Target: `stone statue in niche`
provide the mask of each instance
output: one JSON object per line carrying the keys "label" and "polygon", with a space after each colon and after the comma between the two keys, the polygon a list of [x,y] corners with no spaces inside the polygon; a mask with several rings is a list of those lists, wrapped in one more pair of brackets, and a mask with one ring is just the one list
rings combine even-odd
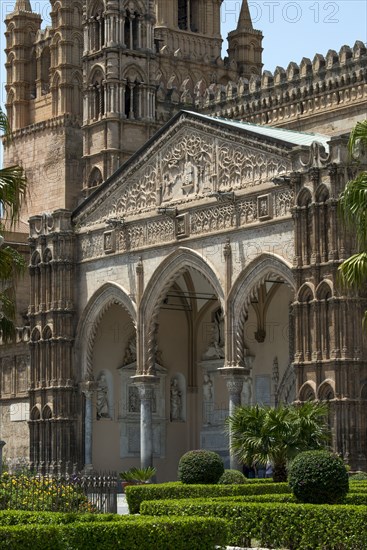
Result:
{"label": "stone statue in niche", "polygon": [[107,381],[105,374],[102,373],[99,378],[97,385],[97,420],[104,418],[110,418],[109,407],[109,393]]}
{"label": "stone statue in niche", "polygon": [[123,361],[123,365],[127,365],[136,362],[137,355],[136,344],[136,335],[133,335],[128,342],[127,346],[125,350],[125,353]]}
{"label": "stone statue in niche", "polygon": [[182,392],[179,386],[179,382],[177,378],[173,378],[171,382],[170,391],[170,421],[183,421],[182,414]]}
{"label": "stone statue in niche", "polygon": [[207,425],[211,423],[211,418],[213,410],[213,381],[208,373],[204,373],[203,382],[203,423]]}
{"label": "stone statue in niche", "polygon": [[204,354],[202,359],[222,359],[225,357],[224,348],[225,339],[224,338],[224,316],[221,308],[218,308],[214,313],[212,319],[212,335],[211,342],[208,348]]}

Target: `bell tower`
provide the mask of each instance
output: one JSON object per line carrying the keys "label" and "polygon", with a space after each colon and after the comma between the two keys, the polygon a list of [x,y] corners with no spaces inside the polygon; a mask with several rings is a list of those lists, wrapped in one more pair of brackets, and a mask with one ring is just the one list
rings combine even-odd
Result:
{"label": "bell tower", "polygon": [[220,32],[220,0],[151,0],[144,2],[129,0],[120,3],[115,0],[95,1],[87,0],[84,7],[84,119],[83,123],[85,172],[84,177],[84,195],[86,196],[112,173],[152,136],[155,131],[179,109],[192,107],[195,87],[205,88],[216,81],[225,84],[236,77],[236,72],[226,67],[221,57],[222,38]]}
{"label": "bell tower", "polygon": [[13,134],[12,141],[4,145],[4,165],[22,164],[28,180],[29,196],[21,211],[21,219],[26,223],[30,216],[59,208],[74,208],[81,193],[81,178],[82,138],[81,133],[82,95],[82,77],[81,62],[83,37],[81,32],[82,2],[75,1],[72,6],[67,0],[51,1],[51,26],[41,30],[41,16],[32,12],[30,0],[17,0],[14,10],[6,19],[7,61],[6,107]]}

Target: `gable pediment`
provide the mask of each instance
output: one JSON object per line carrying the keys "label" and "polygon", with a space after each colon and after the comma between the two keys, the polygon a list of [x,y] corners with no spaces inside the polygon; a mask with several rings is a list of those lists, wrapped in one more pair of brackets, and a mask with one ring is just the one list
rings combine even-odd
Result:
{"label": "gable pediment", "polygon": [[230,128],[223,128],[197,120],[187,119],[183,116],[165,130],[159,132],[153,140],[141,150],[117,172],[93,195],[78,210],[74,218],[79,226],[94,225],[112,217],[128,218],[155,212],[158,208],[178,206],[183,203],[193,203],[222,192],[233,191],[245,192],[263,184],[270,183],[274,176],[291,172],[290,147],[254,136],[243,135]]}

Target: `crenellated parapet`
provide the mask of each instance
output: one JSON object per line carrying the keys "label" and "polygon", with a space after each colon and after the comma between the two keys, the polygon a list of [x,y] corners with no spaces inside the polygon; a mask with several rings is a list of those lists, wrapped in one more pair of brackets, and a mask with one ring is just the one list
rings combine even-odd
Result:
{"label": "crenellated parapet", "polygon": [[363,42],[357,41],[353,47],[343,46],[338,53],[330,49],[325,57],[317,53],[313,59],[303,58],[299,65],[291,61],[286,69],[277,66],[274,73],[265,70],[261,76],[253,74],[250,79],[242,78],[228,82],[226,86],[215,82],[207,87],[203,81],[197,83],[192,91],[187,90],[184,83],[178,88],[160,83],[158,94],[158,104],[173,98],[181,108],[193,109],[220,117],[247,121],[252,123],[283,127],[300,130],[313,130],[332,135],[348,131],[354,126],[356,121],[366,114],[367,88],[367,51]]}

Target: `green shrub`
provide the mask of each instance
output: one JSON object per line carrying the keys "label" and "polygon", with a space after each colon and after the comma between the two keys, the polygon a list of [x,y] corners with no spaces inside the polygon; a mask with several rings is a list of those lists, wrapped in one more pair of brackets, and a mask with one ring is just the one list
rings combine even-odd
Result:
{"label": "green shrub", "polygon": [[246,478],[243,474],[243,473],[237,470],[231,469],[226,469],[220,478],[218,482],[218,484],[222,484],[226,485],[231,484],[242,484],[246,482]]}
{"label": "green shrub", "polygon": [[122,520],[106,522],[102,521],[84,522],[76,522],[65,525],[44,525],[32,524],[28,525],[0,526],[0,546],[2,550],[28,550],[32,548],[38,548],[44,550],[89,550],[93,548],[103,548],[103,550],[150,550],[155,547],[164,550],[184,550],[188,548],[196,550],[205,550],[214,549],[217,545],[223,547],[227,538],[227,526],[225,521],[217,518],[172,517],[168,518],[129,517],[125,515]]}
{"label": "green shrub", "polygon": [[63,511],[68,510],[82,512],[96,512],[95,508],[87,499],[80,484],[74,484],[64,480],[60,480],[45,476],[35,476],[29,473],[17,475],[11,475],[6,472],[1,476],[0,483],[0,509],[34,510],[45,511]]}
{"label": "green shrub", "polygon": [[212,451],[202,450],[193,450],[184,454],[179,461],[178,474],[178,478],[182,483],[189,484],[213,484],[217,483],[224,471],[224,467],[222,459],[218,454]]}
{"label": "green shrub", "polygon": [[340,504],[336,505],[320,505],[289,503],[265,503],[224,501],[220,502],[213,502],[209,500],[191,499],[191,500],[148,502],[141,503],[141,514],[167,515],[200,516],[222,517],[228,521],[229,533],[227,544],[232,546],[250,547],[252,539],[256,539],[263,548],[284,548],[302,550],[360,550],[367,547],[367,506],[356,506]]}
{"label": "green shrub", "polygon": [[174,482],[161,484],[134,486],[126,487],[125,491],[130,513],[135,514],[139,512],[141,502],[148,500],[177,499],[188,498],[203,498],[240,495],[263,494],[267,493],[276,494],[292,493],[287,483],[248,483],[237,485],[199,485],[187,485],[180,483]]}
{"label": "green shrub", "polygon": [[350,477],[350,481],[362,481],[367,480],[367,473],[365,472],[357,472]]}
{"label": "green shrub", "polygon": [[297,455],[295,459],[291,462],[289,469],[289,484],[294,494],[299,501],[306,503],[322,504],[325,503],[333,504],[343,500],[349,489],[349,478],[343,462],[340,458],[326,451],[307,451]]}

